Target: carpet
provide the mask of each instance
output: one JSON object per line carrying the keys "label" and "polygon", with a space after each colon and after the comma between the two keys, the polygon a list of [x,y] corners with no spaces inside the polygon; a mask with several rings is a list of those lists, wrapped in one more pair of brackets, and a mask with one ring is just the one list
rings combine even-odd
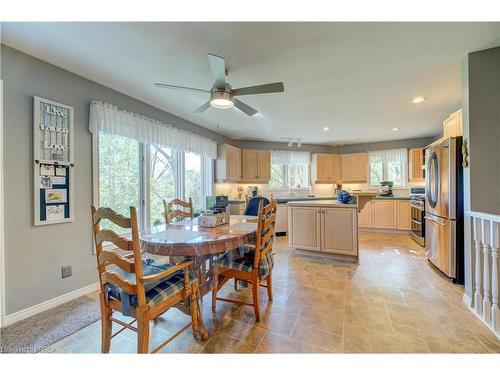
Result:
{"label": "carpet", "polygon": [[86,327],[100,319],[100,310],[98,301],[86,296],[83,296],[8,326],[1,329],[0,334],[0,353],[36,353],[41,351],[64,338]]}

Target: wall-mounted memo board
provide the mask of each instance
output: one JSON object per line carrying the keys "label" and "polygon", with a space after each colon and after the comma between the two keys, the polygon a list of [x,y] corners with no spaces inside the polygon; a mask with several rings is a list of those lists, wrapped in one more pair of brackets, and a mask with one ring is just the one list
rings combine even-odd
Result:
{"label": "wall-mounted memo board", "polygon": [[40,225],[61,223],[73,221],[74,213],[73,205],[74,199],[73,179],[74,173],[73,143],[74,120],[74,108],[63,104],[39,97],[34,97],[33,149],[34,167],[34,225]]}

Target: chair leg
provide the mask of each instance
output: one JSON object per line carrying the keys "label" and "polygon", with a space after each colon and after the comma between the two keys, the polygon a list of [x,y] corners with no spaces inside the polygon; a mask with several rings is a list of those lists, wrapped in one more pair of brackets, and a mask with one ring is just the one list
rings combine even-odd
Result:
{"label": "chair leg", "polygon": [[272,287],[272,274],[269,274],[266,279],[267,290],[269,302],[273,300]]}
{"label": "chair leg", "polygon": [[238,285],[238,281],[235,277],[234,279],[234,290],[237,291],[238,290],[237,287]]}
{"label": "chair leg", "polygon": [[257,279],[252,282],[252,288],[253,304],[255,315],[256,321],[260,321],[259,299],[259,287],[260,281]]}
{"label": "chair leg", "polygon": [[148,353],[149,347],[149,335],[150,325],[149,318],[147,312],[139,311],[137,319],[138,337],[138,344],[137,349],[138,353]]}
{"label": "chair leg", "polygon": [[192,322],[193,337],[197,338],[198,330],[198,313],[197,308],[198,310],[197,297],[197,292],[198,288],[196,284],[192,284],[190,309],[191,314]]}
{"label": "chair leg", "polygon": [[208,339],[208,334],[204,325],[203,318],[202,320],[201,311],[198,302],[198,300],[196,300],[197,312],[197,319],[202,340],[205,341]]}
{"label": "chair leg", "polygon": [[100,297],[101,311],[101,325],[102,329],[101,352],[104,353],[109,353],[110,349],[111,340],[112,326],[112,322],[110,319],[112,312],[108,307],[106,303],[103,295],[101,293]]}

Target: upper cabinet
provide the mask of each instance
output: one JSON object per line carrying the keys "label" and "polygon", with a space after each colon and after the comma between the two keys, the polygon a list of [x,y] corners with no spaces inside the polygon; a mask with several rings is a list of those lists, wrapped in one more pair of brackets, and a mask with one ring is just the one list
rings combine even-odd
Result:
{"label": "upper cabinet", "polygon": [[240,182],[242,178],[242,152],[239,148],[226,144],[224,144],[219,147],[219,152],[218,157],[216,163],[216,180],[219,182]]}
{"label": "upper cabinet", "polygon": [[312,154],[311,179],[312,183],[335,183],[340,182],[340,156],[337,154]]}
{"label": "upper cabinet", "polygon": [[341,173],[340,178],[343,183],[352,182],[361,183],[367,181],[367,153],[353,153],[351,154],[344,154],[340,155],[340,169]]}
{"label": "upper cabinet", "polygon": [[424,175],[424,171],[423,167],[424,163],[424,153],[423,148],[413,148],[409,150],[409,161],[408,159],[409,167],[409,182],[420,182],[425,180]]}
{"label": "upper cabinet", "polygon": [[460,109],[449,116],[443,123],[443,138],[462,136],[463,135],[462,114],[462,110]]}
{"label": "upper cabinet", "polygon": [[270,151],[260,150],[241,150],[242,160],[242,180],[245,182],[266,182],[270,180],[271,159],[271,155]]}

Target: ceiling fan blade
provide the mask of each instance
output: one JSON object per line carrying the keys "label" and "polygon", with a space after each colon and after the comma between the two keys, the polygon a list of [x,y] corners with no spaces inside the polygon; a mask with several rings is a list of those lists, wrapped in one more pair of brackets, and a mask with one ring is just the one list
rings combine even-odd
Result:
{"label": "ceiling fan blade", "polygon": [[234,99],[234,104],[236,108],[237,108],[248,115],[251,116],[255,115],[258,111],[255,109],[237,99]]}
{"label": "ceiling fan blade", "polygon": [[164,88],[178,89],[194,91],[209,93],[211,91],[209,90],[196,88],[190,87],[180,86],[167,84],[159,83],[155,83],[156,88],[157,87]]}
{"label": "ceiling fan blade", "polygon": [[209,101],[205,103],[199,107],[193,112],[195,113],[201,113],[203,112],[210,107],[210,101]]}
{"label": "ceiling fan blade", "polygon": [[278,82],[274,83],[260,85],[241,88],[232,90],[233,96],[245,95],[260,94],[269,93],[284,92],[284,86],[283,82]]}
{"label": "ceiling fan blade", "polygon": [[225,58],[212,54],[208,54],[208,59],[210,67],[215,83],[218,88],[224,88],[226,83],[226,73]]}

